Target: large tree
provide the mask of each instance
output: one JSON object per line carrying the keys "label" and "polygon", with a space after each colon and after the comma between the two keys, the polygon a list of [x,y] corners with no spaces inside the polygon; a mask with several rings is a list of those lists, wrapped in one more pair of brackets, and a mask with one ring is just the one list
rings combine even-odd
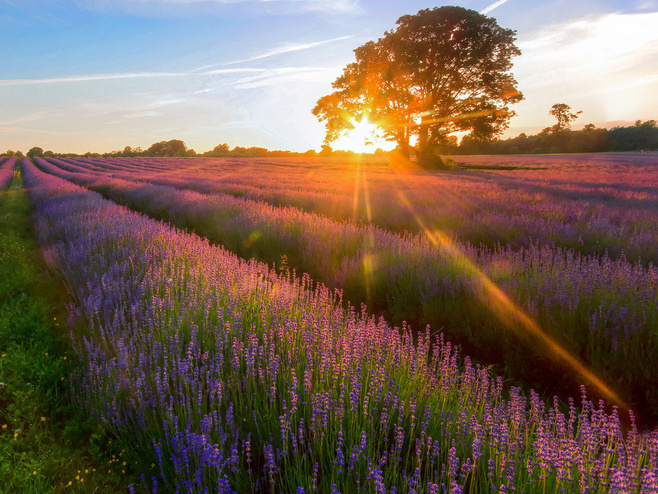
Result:
{"label": "large tree", "polygon": [[398,19],[396,28],[376,41],[370,41],[354,50],[356,61],[348,65],[332,85],[336,91],[319,99],[312,112],[322,121],[326,121],[326,143],[330,143],[352,127],[352,121],[367,115],[371,122],[377,124],[386,138],[396,141],[400,149],[409,157],[410,142],[416,141],[416,152],[420,160],[429,164],[440,160],[435,155],[436,148],[456,132],[469,132],[472,137],[488,139],[505,129],[512,114],[507,104],[520,101],[524,97],[515,89],[516,81],[511,73],[512,57],[521,54],[515,43],[515,30],[501,28],[495,20],[472,10],[451,6],[422,10],[414,15],[406,15]]}

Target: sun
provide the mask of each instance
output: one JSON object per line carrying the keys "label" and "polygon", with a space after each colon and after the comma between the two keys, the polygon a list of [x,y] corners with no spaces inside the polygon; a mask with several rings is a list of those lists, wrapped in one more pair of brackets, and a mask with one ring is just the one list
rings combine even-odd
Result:
{"label": "sun", "polygon": [[353,128],[347,131],[347,133],[336,140],[332,147],[334,150],[341,150],[352,151],[356,153],[363,153],[374,152],[376,148],[387,149],[391,143],[380,138],[377,134],[379,127],[375,124],[369,122],[367,115],[364,115],[360,121],[353,119],[351,121]]}

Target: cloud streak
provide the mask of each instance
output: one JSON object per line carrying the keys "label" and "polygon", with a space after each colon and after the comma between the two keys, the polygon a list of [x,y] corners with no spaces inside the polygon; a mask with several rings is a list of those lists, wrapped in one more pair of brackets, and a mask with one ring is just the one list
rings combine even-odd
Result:
{"label": "cloud streak", "polygon": [[335,38],[309,43],[287,44],[278,48],[272,49],[244,59],[228,62],[222,65],[229,65],[259,60],[287,53],[295,52],[310,49],[319,46],[344,40],[351,39],[353,36],[342,36]]}
{"label": "cloud streak", "polygon": [[658,33],[655,28],[658,23],[658,12],[625,14],[614,13],[543,26],[531,35],[521,38],[518,44],[523,54],[515,63],[514,73],[526,98],[517,108],[516,127],[546,126],[551,122],[547,112],[551,103],[564,102],[576,109],[584,111],[583,119],[596,122],[653,118],[658,108],[655,97],[657,79],[656,60],[658,56]]}
{"label": "cloud streak", "polygon": [[241,78],[235,82],[235,89],[250,89],[268,86],[291,83],[292,81],[303,82],[323,81],[333,79],[339,71],[339,68],[316,67],[283,67],[265,71],[260,74]]}
{"label": "cloud streak", "polygon": [[92,74],[40,79],[10,79],[0,80],[0,87],[37,85],[48,84],[107,81],[129,79],[168,78],[180,78],[192,76],[204,76],[230,74],[235,74],[249,72],[262,72],[266,69],[246,68],[237,68],[233,69],[220,69],[201,72],[140,72],[97,74]]}
{"label": "cloud streak", "polygon": [[146,118],[153,117],[161,115],[161,113],[152,111],[143,111],[141,112],[136,112],[130,113],[123,115],[124,120],[125,119],[133,119]]}
{"label": "cloud streak", "polygon": [[264,15],[295,15],[306,12],[317,12],[327,14],[337,14],[353,12],[360,10],[357,0],[116,0],[112,2],[105,0],[79,0],[86,9],[105,11],[110,10],[120,10],[147,16],[166,14],[171,15],[182,12],[201,15],[209,12],[208,7],[216,7],[210,11],[219,14],[232,7],[238,6],[253,13]]}
{"label": "cloud streak", "polygon": [[490,12],[502,5],[506,3],[509,0],[498,0],[484,8],[480,13],[484,15],[486,15]]}
{"label": "cloud streak", "polygon": [[10,79],[0,80],[0,87],[33,85],[44,84],[51,84],[75,82],[83,82],[113,80],[147,78],[180,77],[186,75],[185,73],[165,72],[138,72],[136,73],[121,73],[99,74],[94,74],[71,76],[53,78],[33,79]]}

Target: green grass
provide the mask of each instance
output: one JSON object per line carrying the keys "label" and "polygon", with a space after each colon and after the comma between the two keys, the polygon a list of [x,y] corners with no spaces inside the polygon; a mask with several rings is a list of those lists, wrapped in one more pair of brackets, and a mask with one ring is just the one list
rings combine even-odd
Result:
{"label": "green grass", "polygon": [[56,273],[48,269],[29,225],[29,201],[20,176],[17,172],[10,188],[0,192],[0,493],[99,492],[124,492],[133,477],[128,467],[123,465],[120,451],[115,451],[110,440],[74,406],[71,396],[69,375],[79,365],[71,348],[66,316],[67,291]]}

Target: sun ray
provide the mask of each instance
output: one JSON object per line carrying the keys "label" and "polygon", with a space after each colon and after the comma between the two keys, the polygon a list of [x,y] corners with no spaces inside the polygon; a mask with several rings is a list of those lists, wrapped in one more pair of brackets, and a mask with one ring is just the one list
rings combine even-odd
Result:
{"label": "sun ray", "polygon": [[422,218],[416,213],[412,204],[402,190],[398,188],[397,193],[401,201],[409,210],[431,243],[436,246],[442,248],[455,264],[462,266],[468,275],[476,277],[482,281],[484,290],[482,294],[483,302],[504,325],[514,331],[519,324],[526,333],[536,338],[552,353],[555,358],[568,366],[590,385],[594,386],[601,395],[609,402],[626,411],[630,408],[606,383],[586,367],[551,337],[529,316],[513,301],[480,269],[459,249],[447,235],[437,230],[433,231],[426,226]]}
{"label": "sun ray", "polygon": [[354,220],[358,220],[358,211],[360,192],[361,163],[359,159],[356,166],[355,181],[354,191],[353,206],[353,212],[352,216]]}

